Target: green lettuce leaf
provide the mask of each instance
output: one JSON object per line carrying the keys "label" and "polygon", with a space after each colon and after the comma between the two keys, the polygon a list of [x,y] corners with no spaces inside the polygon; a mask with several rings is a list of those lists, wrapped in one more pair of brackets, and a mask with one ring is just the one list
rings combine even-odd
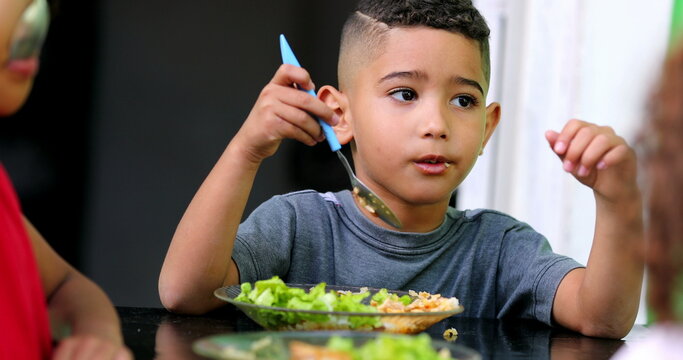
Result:
{"label": "green lettuce leaf", "polygon": [[[375,307],[362,303],[370,294],[369,292],[355,293],[338,293],[332,290],[326,292],[326,283],[322,282],[308,291],[298,288],[289,288],[277,275],[267,280],[256,281],[253,286],[249,283],[241,283],[241,292],[234,300],[263,306],[305,310],[313,310],[333,312],[349,312],[372,313],[378,312]],[[267,309],[260,309],[259,315],[269,326],[276,327],[281,325],[296,324],[306,320],[320,323],[330,321],[330,316],[326,314],[315,314],[275,311]],[[349,327],[353,329],[368,327],[378,327],[382,325],[379,317],[371,316],[350,316],[342,321],[338,316],[335,320],[348,322]],[[392,296],[399,298],[394,294],[388,293],[386,289],[382,289],[381,293],[387,295],[380,295],[385,297]]]}

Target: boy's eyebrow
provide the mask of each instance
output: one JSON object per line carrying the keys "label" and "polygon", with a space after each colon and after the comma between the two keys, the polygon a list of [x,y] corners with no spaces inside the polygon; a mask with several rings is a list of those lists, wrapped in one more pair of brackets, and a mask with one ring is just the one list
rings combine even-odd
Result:
{"label": "boy's eyebrow", "polygon": [[474,87],[479,90],[483,96],[484,92],[482,86],[477,81],[459,76],[457,76],[453,78],[453,82],[460,85],[468,85]]}
{"label": "boy's eyebrow", "polygon": [[380,83],[396,78],[404,78],[421,79],[425,79],[427,78],[427,74],[421,71],[395,71],[397,72],[392,72],[383,77],[379,80],[379,84]]}
{"label": "boy's eyebrow", "polygon": [[[386,75],[379,80],[380,84],[386,81],[397,78],[425,79],[428,77],[427,74],[421,71],[398,71],[396,72],[392,72]],[[482,86],[475,80],[474,80],[460,76],[454,76],[451,81],[456,84],[461,85],[466,85],[471,86],[477,89],[483,96],[484,92]]]}

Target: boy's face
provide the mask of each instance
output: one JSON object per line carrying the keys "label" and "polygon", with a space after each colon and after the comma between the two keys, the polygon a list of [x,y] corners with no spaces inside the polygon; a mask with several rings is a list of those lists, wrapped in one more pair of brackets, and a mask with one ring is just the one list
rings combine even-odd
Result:
{"label": "boy's face", "polygon": [[395,28],[390,31],[380,55],[357,73],[345,93],[346,101],[343,118],[348,124],[346,133],[341,132],[340,141],[355,140],[354,162],[357,175],[392,207],[447,204],[454,189],[462,182],[473,166],[498,122],[500,108],[498,104],[485,105],[485,93],[488,87],[483,71],[479,45],[459,34],[423,27]]}
{"label": "boy's face", "polygon": [[12,40],[12,36],[21,16],[25,10],[30,4],[31,0],[0,0],[0,116],[5,116],[14,113],[25,101],[30,91],[37,68],[37,58],[10,61],[10,49]]}

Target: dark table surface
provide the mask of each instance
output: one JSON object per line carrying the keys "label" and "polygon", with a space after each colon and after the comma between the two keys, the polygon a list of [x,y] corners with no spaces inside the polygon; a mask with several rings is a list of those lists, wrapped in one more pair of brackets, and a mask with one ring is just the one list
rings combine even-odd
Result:
{"label": "dark table surface", "polygon": [[[431,327],[427,331],[434,339],[442,339],[443,332],[449,328],[456,328],[459,334],[455,343],[478,351],[484,359],[608,359],[622,346],[627,342],[638,341],[646,331],[643,326],[636,326],[625,340],[611,340],[586,337],[563,329],[551,328],[538,322],[525,320],[496,320],[460,317],[454,316]],[[117,307],[121,320],[126,345],[134,352],[136,359],[205,359],[193,353],[191,347],[193,342],[200,338],[218,334],[264,330],[234,306],[229,305],[221,309],[202,316],[188,316],[173,314],[163,309],[151,308]]]}

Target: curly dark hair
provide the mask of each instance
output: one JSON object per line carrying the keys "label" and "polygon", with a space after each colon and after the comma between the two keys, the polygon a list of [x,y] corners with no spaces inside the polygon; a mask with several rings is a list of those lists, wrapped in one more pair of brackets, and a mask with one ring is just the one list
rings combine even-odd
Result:
{"label": "curly dark hair", "polygon": [[421,25],[456,32],[478,41],[487,41],[490,34],[490,30],[487,25],[485,20],[473,5],[471,0],[452,0],[448,1],[440,0],[361,0],[357,7],[357,11],[390,26],[410,26]]}
{"label": "curly dark hair", "polygon": [[649,272],[649,284],[648,299],[658,321],[675,321],[676,317],[674,299],[683,278],[683,224],[681,217],[683,210],[683,47],[671,53],[664,66],[659,84],[650,101],[650,116],[640,136],[639,147],[645,170],[645,188],[647,221],[645,261]]}
{"label": "curly dark hair", "polygon": [[489,40],[490,30],[484,18],[473,5],[471,0],[360,0],[354,13],[346,21],[342,34],[342,52],[348,42],[362,39],[370,44],[366,48],[371,49],[376,46],[379,40],[376,35],[382,31],[376,28],[375,22],[384,24],[390,28],[395,27],[424,26],[460,34],[479,43],[482,60],[482,68],[486,81],[490,82],[490,59]]}

